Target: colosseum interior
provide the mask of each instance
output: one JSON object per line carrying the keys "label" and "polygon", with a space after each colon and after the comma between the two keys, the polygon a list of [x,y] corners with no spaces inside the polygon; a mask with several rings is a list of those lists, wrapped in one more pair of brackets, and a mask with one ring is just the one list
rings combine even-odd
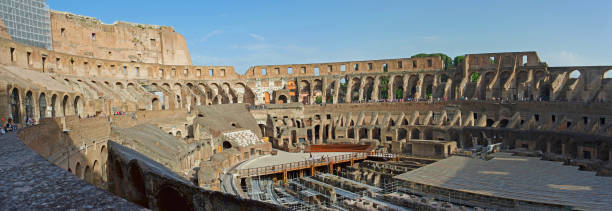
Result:
{"label": "colosseum interior", "polygon": [[0,27],[0,105],[3,126],[10,117],[19,129],[0,135],[0,209],[97,208],[172,210],[457,210],[603,210],[612,208],[612,66],[551,67],[534,52],[514,52],[466,54],[460,62],[450,62],[437,55],[393,59],[323,63],[252,66],[243,74],[238,74],[232,66],[192,66],[185,39],[170,27],[127,23],[104,24],[93,18],[51,10],[52,50],[25,45],[12,40],[4,26]]}

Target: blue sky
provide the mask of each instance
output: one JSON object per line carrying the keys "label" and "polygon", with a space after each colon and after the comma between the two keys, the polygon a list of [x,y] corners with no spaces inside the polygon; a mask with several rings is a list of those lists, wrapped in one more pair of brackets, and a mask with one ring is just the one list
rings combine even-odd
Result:
{"label": "blue sky", "polygon": [[244,73],[251,65],[309,63],[409,57],[418,53],[445,53],[450,56],[474,53],[520,51],[537,51],[541,59],[551,66],[582,65],[612,65],[612,1],[519,0],[509,1],[405,1],[364,0],[336,1],[331,0],[285,1],[145,1],[107,0],[103,1],[49,0],[47,3],[51,9],[95,17],[108,24],[118,20],[141,23],[172,26],[177,32],[185,36],[194,65],[234,65],[238,73]]}

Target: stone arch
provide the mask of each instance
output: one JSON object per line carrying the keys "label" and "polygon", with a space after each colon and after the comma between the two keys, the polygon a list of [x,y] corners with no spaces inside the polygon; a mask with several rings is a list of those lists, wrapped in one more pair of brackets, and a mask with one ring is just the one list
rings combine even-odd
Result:
{"label": "stone arch", "polygon": [[92,167],[93,173],[93,178],[92,183],[97,186],[100,187],[102,184],[103,180],[102,179],[102,174],[103,176],[104,172],[102,172],[101,166],[98,161],[99,160],[94,160]]}
{"label": "stone arch", "polygon": [[[495,72],[486,72],[483,77],[481,81],[480,88],[480,95],[479,99],[482,100],[486,100],[487,98],[487,93],[489,90],[489,86],[493,79],[495,75]],[[494,95],[497,96],[499,95]]]}
{"label": "stone arch", "polygon": [[26,120],[29,119],[34,119],[34,101],[32,91],[27,91],[26,94],[25,99],[25,103],[24,101],[25,107],[26,115],[24,119]]}
{"label": "stone arch", "polygon": [[[243,92],[241,98],[243,99],[238,102],[245,103],[251,105],[255,105],[255,101],[256,97],[255,93],[247,86],[243,83],[239,82],[241,83],[236,83],[236,88],[241,90],[238,90]],[[268,96],[268,100],[269,102],[269,98]],[[269,92],[268,95],[269,97]]]}
{"label": "stone arch", "polygon": [[185,199],[180,192],[170,186],[164,185],[158,192],[155,197],[156,201],[157,208],[161,210],[193,210],[192,206],[189,202],[190,200]]}
{"label": "stone arch", "polygon": [[142,173],[141,169],[138,165],[136,159],[130,162],[128,169],[130,185],[133,187],[133,191],[129,192],[131,193],[129,197],[131,201],[135,203],[144,207],[148,207],[149,202],[146,194],[146,190],[145,179]]}
{"label": "stone arch", "polygon": [[93,176],[92,171],[89,165],[86,165],[85,170],[84,168],[84,172],[83,179],[88,182],[93,184]]}
{"label": "stone arch", "polygon": [[73,103],[74,111],[74,115],[79,116],[82,114],[83,114],[83,103],[80,96],[76,96]]}
{"label": "stone arch", "polygon": [[226,149],[230,149],[232,148],[232,144],[228,141],[224,141],[222,144],[222,147],[225,151]]}
{"label": "stone arch", "polygon": [[398,142],[400,140],[406,139],[407,137],[407,130],[404,128],[399,128],[397,131],[397,138]]}
{"label": "stone arch", "polygon": [[68,102],[69,104],[68,98],[69,100],[69,96],[68,95],[64,95],[62,102],[62,114],[63,116],[67,116],[66,113],[67,110],[66,109]]}
{"label": "stone arch", "polygon": [[310,82],[307,80],[301,80],[299,83],[299,100],[304,104],[310,104],[311,88]]}
{"label": "stone arch", "polygon": [[[313,82],[313,92],[312,94],[315,99],[315,103],[317,103],[317,101],[320,101],[322,103],[324,99],[322,99],[323,91],[323,83],[321,79],[315,79]],[[321,100],[318,100],[319,99]]]}
{"label": "stone arch", "polygon": [[509,123],[509,120],[507,119],[502,119],[499,124],[498,127],[503,128],[507,127]]}
{"label": "stone arch", "polygon": [[47,106],[46,96],[45,93],[41,93],[39,96],[38,100],[39,114],[39,119],[43,119],[46,118],[46,114]]}
{"label": "stone arch", "polygon": [[411,139],[421,139],[421,133],[418,129],[414,128],[413,130],[412,128],[411,135]]}
{"label": "stone arch", "polygon": [[16,123],[20,123],[20,107],[21,109],[19,91],[17,88],[13,88],[11,92],[10,99],[11,117],[15,122]]}
{"label": "stone arch", "polygon": [[421,97],[422,98],[428,99],[434,96],[434,87],[433,89],[434,83],[434,76],[429,74],[428,74],[424,76],[423,80],[422,89],[423,91]]}
{"label": "stone arch", "polygon": [[368,77],[366,77],[364,87],[362,99],[366,101],[371,101],[373,98],[374,84],[375,78],[370,76]]}
{"label": "stone arch", "polygon": [[287,99],[288,98],[284,95],[279,95],[278,101],[277,104],[283,104],[288,102]]}
{"label": "stone arch", "polygon": [[572,71],[569,74],[569,78],[572,79],[578,79],[580,78],[582,74],[580,70],[577,69]]}
{"label": "stone arch", "polygon": [[360,100],[359,95],[360,88],[361,83],[361,79],[359,77],[355,77],[351,79],[351,85],[348,90],[349,100],[350,101],[346,103],[350,103],[355,102]]}
{"label": "stone arch", "polygon": [[333,99],[335,95],[334,95],[337,91],[335,87],[336,83],[336,81],[335,80],[330,83],[325,92],[326,92],[326,99],[323,99],[325,103],[331,104],[333,103]]}
{"label": "stone arch", "polygon": [[605,71],[603,75],[602,76],[603,79],[612,79],[612,69]]}
{"label": "stone arch", "polygon": [[118,82],[115,83],[115,87],[121,89],[123,89],[124,88],[122,83],[118,81]]}
{"label": "stone arch", "polygon": [[403,99],[404,93],[404,76],[400,75],[395,75],[397,76],[394,76],[392,87],[392,94],[391,99]]}
{"label": "stone arch", "polygon": [[161,104],[158,98],[153,98],[152,101],[151,106],[151,110],[161,110]]}
{"label": "stone arch", "polygon": [[408,84],[406,92],[407,92],[407,97],[410,98],[416,98],[417,90],[418,83],[419,77],[418,75],[411,75],[408,80]]}
{"label": "stone arch", "polygon": [[60,105],[58,104],[60,103],[56,101],[58,101],[57,94],[53,94],[51,100],[51,117],[57,117],[57,111],[56,106]]}
{"label": "stone arch", "polygon": [[270,94],[268,92],[264,92],[263,95],[264,95],[263,102],[264,100],[264,104],[269,104],[270,102]]}
{"label": "stone arch", "polygon": [[81,166],[80,162],[77,162],[75,166],[75,174],[77,177],[82,179],[83,177],[82,173]]}

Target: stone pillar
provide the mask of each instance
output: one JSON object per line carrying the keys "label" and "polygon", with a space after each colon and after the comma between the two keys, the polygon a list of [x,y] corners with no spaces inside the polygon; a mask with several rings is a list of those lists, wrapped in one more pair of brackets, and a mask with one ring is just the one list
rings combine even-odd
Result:
{"label": "stone pillar", "polygon": [[394,99],[393,90],[394,92],[393,87],[394,82],[395,78],[395,75],[391,75],[389,78],[387,86],[388,88],[388,92],[387,90],[388,94],[387,99],[392,99],[390,100]]}
{"label": "stone pillar", "polygon": [[321,80],[322,85],[321,87],[322,91],[321,89],[322,104],[326,104],[327,102],[327,85],[328,87],[327,82],[327,77],[323,77]]}
{"label": "stone pillar", "polygon": [[352,79],[347,79],[350,81],[347,81],[346,93],[345,98],[345,103],[352,103],[352,98],[351,100],[352,94],[352,86],[353,84]]}
{"label": "stone pillar", "polygon": [[378,99],[379,89],[380,77],[375,77],[373,84],[373,89],[371,97],[373,99],[371,100],[378,101],[379,97]]}
{"label": "stone pillar", "polygon": [[421,98],[421,96],[425,95],[425,93],[421,93],[425,91],[426,90],[422,89],[423,79],[424,81],[424,76],[423,74],[419,74],[419,80],[417,82],[416,89],[415,98]]}
{"label": "stone pillar", "polygon": [[339,92],[340,92],[339,88],[340,90],[340,80],[334,79],[335,80],[333,102],[333,104],[338,104]]}
{"label": "stone pillar", "polygon": [[359,97],[358,97],[360,101],[364,99],[364,98],[363,95],[364,97],[365,85],[367,83],[364,83],[364,80],[360,80],[359,89]]}

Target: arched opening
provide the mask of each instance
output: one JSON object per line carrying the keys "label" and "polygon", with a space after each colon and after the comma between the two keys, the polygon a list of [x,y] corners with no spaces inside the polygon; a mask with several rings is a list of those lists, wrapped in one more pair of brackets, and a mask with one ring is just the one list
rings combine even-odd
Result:
{"label": "arched opening", "polygon": [[419,77],[418,75],[411,75],[408,79],[407,94],[407,98],[416,98],[417,88]]}
{"label": "arched opening", "polygon": [[102,183],[102,179],[101,177],[103,173],[99,163],[98,164],[98,160],[95,160],[92,166],[93,176],[93,178],[92,183],[97,186],[100,187]]}
{"label": "arched opening", "polygon": [[264,104],[269,104],[270,102],[270,94],[268,92],[264,92],[264,99],[263,97]]}
{"label": "arched opening", "polygon": [[407,130],[404,128],[399,128],[397,134],[398,132],[397,139],[397,140],[401,140],[406,139],[407,134]]}
{"label": "arched opening", "polygon": [[504,128],[509,124],[509,120],[508,119],[504,119],[500,121],[499,126],[500,128]]}
{"label": "arched opening", "polygon": [[14,88],[11,93],[11,98],[10,96],[11,104],[10,102],[11,108],[11,117],[14,121],[16,123],[20,123],[20,112],[19,114],[20,107],[20,103],[19,92],[17,88]]}
{"label": "arched opening", "polygon": [[494,123],[495,121],[492,119],[487,119],[486,122],[486,127],[491,127]]}
{"label": "arched opening", "polygon": [[57,102],[56,104],[57,99],[57,95],[55,93],[53,96],[52,94],[51,105],[51,113],[52,117],[56,117],[57,115],[56,108]]}
{"label": "arched opening", "polygon": [[369,78],[366,78],[364,90],[362,98],[364,100],[367,102],[371,100],[372,100],[372,94],[374,86],[374,80],[376,80],[372,77],[367,77]]}
{"label": "arched opening", "polygon": [[135,190],[131,192],[130,198],[130,202],[131,201],[144,207],[148,207],[149,202],[146,196],[146,190],[145,181],[143,176],[141,172],[141,170],[135,161],[132,161],[129,166],[129,177],[131,184],[134,189]]}
{"label": "arched opening", "polygon": [[224,141],[222,144],[224,151],[225,149],[229,149],[233,146],[232,145],[229,141]]}
{"label": "arched opening", "polygon": [[552,99],[550,99],[551,95],[551,86],[549,85],[545,85],[542,89],[541,93],[541,97],[543,101],[548,101]]}
{"label": "arched opening", "polygon": [[93,183],[93,180],[91,168],[87,165],[85,168],[84,173],[84,180],[90,183]]}
{"label": "arched opening", "polygon": [[604,79],[612,79],[612,70],[609,70],[605,72],[603,76]]}
{"label": "arched opening", "polygon": [[81,111],[80,96],[76,96],[74,100],[74,105],[73,103],[74,110],[74,114],[77,116],[79,116],[81,112],[79,111]]}
{"label": "arched opening", "polygon": [[160,210],[193,210],[188,202],[188,200],[184,199],[183,198],[180,193],[173,188],[165,186],[158,193],[156,197],[157,203],[157,208]]}
{"label": "arched opening", "polygon": [[280,94],[279,99],[278,101],[280,101],[276,103],[279,104],[287,103],[287,97],[285,95],[281,95]]}
{"label": "arched opening", "polygon": [[380,141],[381,139],[380,137],[381,129],[377,127],[375,127],[374,129],[373,127],[372,134],[372,138]]}
{"label": "arched opening", "polygon": [[75,168],[75,175],[78,177],[82,179],[83,177],[81,170],[81,166],[80,162],[77,162]]}
{"label": "arched opening", "polygon": [[394,80],[393,81],[393,98],[391,99],[403,99],[404,91],[403,77],[401,76],[395,76]]}
{"label": "arched opening", "polygon": [[572,70],[574,71],[570,72],[569,77],[571,79],[576,79],[580,78],[581,74],[582,73],[578,70]]}
{"label": "arched opening", "polygon": [[66,113],[66,108],[68,101],[68,96],[64,96],[62,103],[62,112],[63,116],[67,116]]}
{"label": "arched opening", "polygon": [[160,102],[158,98],[153,98],[152,101],[152,105],[151,110],[160,110]]}
{"label": "arched opening", "polygon": [[367,139],[368,137],[368,132],[367,128],[360,128],[359,131],[359,139]]}
{"label": "arched opening", "polygon": [[25,120],[34,119],[34,109],[32,93],[33,92],[29,91],[26,93],[25,104],[26,115]]}
{"label": "arched opening", "polygon": [[46,97],[44,93],[41,93],[38,100],[39,108],[39,113],[40,119],[42,119],[46,118],[46,112],[47,108]]}
{"label": "arched opening", "polygon": [[361,84],[361,80],[358,78],[353,78],[352,81],[352,85],[349,91],[350,91],[350,102],[357,102],[360,100],[359,97],[359,93]]}
{"label": "arched opening", "polygon": [[411,133],[411,139],[418,139],[422,138],[420,136],[420,131],[417,129],[413,129]]}

